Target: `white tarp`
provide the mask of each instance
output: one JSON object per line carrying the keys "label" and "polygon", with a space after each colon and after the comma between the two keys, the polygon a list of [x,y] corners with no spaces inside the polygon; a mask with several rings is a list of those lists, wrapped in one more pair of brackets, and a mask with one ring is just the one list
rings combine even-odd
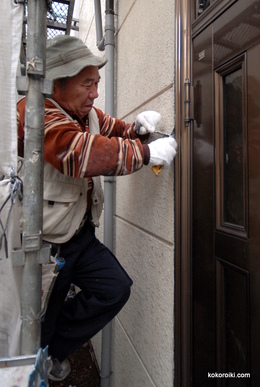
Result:
{"label": "white tarp", "polygon": [[[19,4],[15,4],[15,0],[1,0],[0,29],[0,72],[1,76],[0,81],[0,160],[0,209],[11,192],[13,187],[10,183],[10,179],[11,167],[17,174],[17,138],[16,115],[16,103],[17,99],[16,86],[16,76],[20,52],[23,15],[23,5]],[[11,252],[13,247],[19,247],[19,225],[17,203],[17,199],[10,213],[10,217],[6,233],[6,239],[2,238],[0,253],[0,357],[14,356],[19,354],[20,329],[21,321],[19,283],[20,274],[18,268],[13,269]],[[0,212],[0,238],[3,233],[3,227],[5,227],[12,201],[10,198]]]}

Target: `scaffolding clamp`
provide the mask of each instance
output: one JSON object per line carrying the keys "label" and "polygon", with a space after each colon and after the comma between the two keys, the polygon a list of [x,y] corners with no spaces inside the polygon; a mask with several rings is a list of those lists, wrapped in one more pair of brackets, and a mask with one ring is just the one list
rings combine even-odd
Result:
{"label": "scaffolding clamp", "polygon": [[[19,95],[26,95],[28,91],[29,85],[29,80],[27,76],[17,76],[16,79],[17,86],[17,90]],[[50,98],[52,97],[53,89],[53,81],[45,78],[42,78],[41,83],[41,91],[44,96],[48,98]]]}
{"label": "scaffolding clamp", "polygon": [[13,260],[13,266],[24,266],[25,264],[25,253],[27,252],[38,251],[38,263],[41,264],[45,264],[50,263],[51,249],[51,244],[45,243],[43,243],[41,247],[40,244],[40,232],[38,236],[38,234],[27,235],[27,236],[23,234],[23,248],[14,248],[12,252]]}
{"label": "scaffolding clamp", "polygon": [[34,58],[28,59],[26,65],[26,70],[28,74],[33,75],[38,75],[43,76],[45,71],[43,59],[36,57]]}

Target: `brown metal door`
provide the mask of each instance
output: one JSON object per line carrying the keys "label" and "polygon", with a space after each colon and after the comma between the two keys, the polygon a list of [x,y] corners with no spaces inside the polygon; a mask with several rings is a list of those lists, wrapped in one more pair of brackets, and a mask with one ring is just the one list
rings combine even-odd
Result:
{"label": "brown metal door", "polygon": [[192,306],[193,310],[192,331],[193,344],[192,355],[192,377],[194,386],[260,386],[260,21],[260,5],[258,1],[241,1],[236,2],[222,14],[194,36],[193,43],[194,108],[193,185],[193,243]]}

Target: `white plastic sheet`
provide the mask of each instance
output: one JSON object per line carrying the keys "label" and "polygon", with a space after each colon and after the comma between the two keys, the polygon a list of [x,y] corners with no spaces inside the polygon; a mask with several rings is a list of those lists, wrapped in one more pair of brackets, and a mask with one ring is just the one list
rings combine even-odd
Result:
{"label": "white plastic sheet", "polygon": [[[17,99],[16,86],[16,76],[20,52],[23,14],[23,6],[20,4],[15,4],[15,0],[1,0],[0,28],[0,125],[0,208],[10,193],[12,188],[9,180],[12,167],[16,174],[17,168],[17,140],[16,117],[16,103]],[[8,259],[6,256],[5,244],[3,241],[0,253],[0,357],[14,356],[19,354],[20,329],[21,323],[19,284],[20,275],[19,268],[13,268],[11,250],[15,247],[19,247],[19,220],[17,198],[11,212],[6,233],[8,250]],[[2,225],[6,224],[11,204],[9,199],[0,214]],[[2,227],[0,227],[0,234],[1,236]]]}

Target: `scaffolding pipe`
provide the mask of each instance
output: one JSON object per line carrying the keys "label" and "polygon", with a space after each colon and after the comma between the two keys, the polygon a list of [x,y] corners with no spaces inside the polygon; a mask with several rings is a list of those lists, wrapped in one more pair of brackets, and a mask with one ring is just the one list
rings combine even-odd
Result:
{"label": "scaffolding pipe", "polygon": [[[105,67],[105,112],[114,117],[114,49],[115,45],[114,40],[114,0],[106,0],[105,21],[105,52],[108,62]],[[115,177],[104,177],[104,244],[113,252],[114,223],[113,220],[114,198]],[[111,365],[111,337],[112,321],[103,328],[102,335],[101,369],[101,387],[110,387]]]}
{"label": "scaffolding pipe", "polygon": [[102,20],[101,11],[101,7],[100,0],[94,0],[95,10],[95,16],[96,34],[96,43],[97,47],[100,51],[104,51],[105,50],[105,46],[104,42],[105,42],[103,34]]}
{"label": "scaffolding pipe", "polygon": [[25,131],[24,150],[24,187],[23,210],[23,246],[24,262],[22,278],[21,297],[22,328],[21,333],[21,355],[27,355],[36,354],[40,346],[40,321],[39,317],[41,308],[41,267],[39,259],[42,243],[43,176],[43,149],[44,127],[44,116],[45,98],[42,91],[45,72],[46,30],[46,16],[47,12],[45,0],[28,0],[28,27],[26,67],[28,82],[28,87],[26,95]]}

